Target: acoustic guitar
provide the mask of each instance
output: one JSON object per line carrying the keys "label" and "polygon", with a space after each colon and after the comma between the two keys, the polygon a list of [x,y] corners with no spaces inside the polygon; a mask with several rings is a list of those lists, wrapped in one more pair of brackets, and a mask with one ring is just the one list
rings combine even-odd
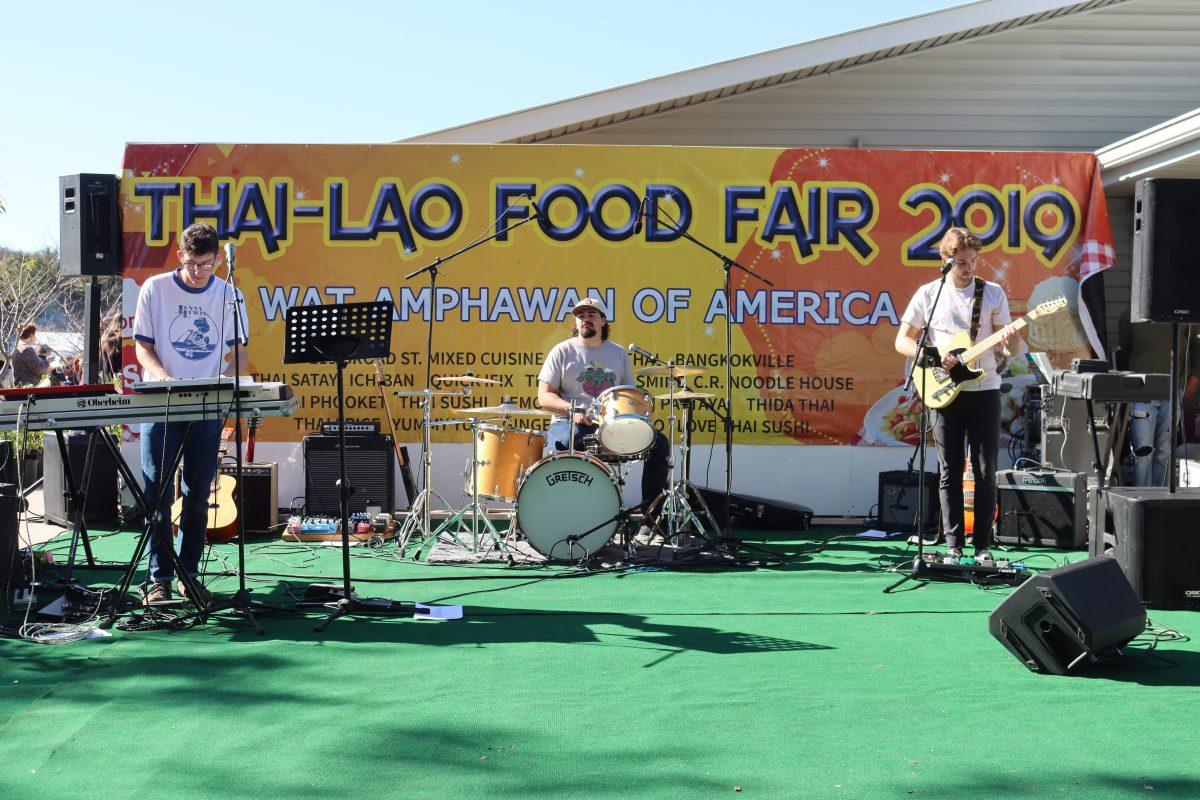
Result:
{"label": "acoustic guitar", "polygon": [[[237,481],[235,476],[224,474],[219,469],[210,487],[208,502],[209,509],[206,525],[206,539],[211,544],[228,542],[237,537]],[[254,452],[256,433],[260,420],[253,416],[249,421],[249,428],[245,461],[252,461]],[[235,430],[232,424],[221,431],[221,449],[219,458],[222,462],[227,457],[228,449]],[[173,530],[177,531],[182,511],[182,492],[177,492],[177,497],[171,508],[171,515]]]}
{"label": "acoustic guitar", "polygon": [[[928,407],[934,409],[944,408],[952,402],[966,385],[983,378],[984,371],[973,368],[979,357],[998,344],[1002,337],[999,331],[976,343],[972,343],[969,331],[961,331],[954,336],[946,349],[946,353],[956,355],[959,363],[949,370],[942,366],[942,355],[936,347],[926,344],[924,358],[918,358],[914,364],[912,374],[915,390]],[[1068,306],[1068,301],[1064,296],[1039,305],[1011,324],[1018,331],[1027,326],[1030,321],[1060,311]]]}

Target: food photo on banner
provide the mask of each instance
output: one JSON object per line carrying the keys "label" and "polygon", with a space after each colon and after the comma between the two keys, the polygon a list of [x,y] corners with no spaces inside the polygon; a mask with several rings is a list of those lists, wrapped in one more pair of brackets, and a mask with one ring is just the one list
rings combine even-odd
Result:
{"label": "food photo on banner", "polygon": [[[1004,288],[1014,318],[1044,302],[1066,297],[1069,311],[1038,318],[1024,334],[1030,350],[1046,352],[1057,367],[1104,351],[1102,315],[1089,315],[1088,282],[1114,263],[1112,241],[1097,161],[1092,153],[665,147],[660,146],[131,144],[124,154],[121,187],[127,337],[140,283],[174,265],[178,233],[194,221],[208,222],[238,247],[238,274],[252,333],[245,357],[248,374],[291,384],[301,402],[293,417],[263,420],[261,441],[296,442],[336,415],[332,372],[319,366],[282,365],[284,314],[288,306],[382,300],[394,301],[393,353],[381,370],[360,362],[347,369],[347,417],[385,420],[379,381],[394,389],[424,388],[426,320],[435,318],[433,375],[472,373],[501,383],[471,397],[438,397],[436,413],[511,399],[532,406],[543,355],[568,335],[572,308],[582,297],[599,297],[609,310],[614,339],[705,370],[687,388],[723,394],[725,316],[733,320],[733,401],[737,444],[912,445],[917,439],[917,400],[903,389],[905,366],[892,348],[901,315],[917,287],[938,277],[938,242],[950,226],[966,226],[983,240],[978,275]],[[1033,380],[1023,358],[1001,359],[1004,439],[1020,430],[1022,397]],[[426,275],[407,282],[403,276],[496,230],[501,235],[443,268],[432,295]],[[735,269],[727,304],[720,260],[683,239],[681,229],[772,281],[769,287]],[[391,402],[401,440],[420,439],[418,399],[397,396]],[[434,442],[467,442],[466,431],[439,427]],[[698,436],[720,434],[717,419],[698,414]],[[136,358],[125,353],[125,383],[138,379]],[[545,214],[528,225],[532,198]],[[654,393],[667,390],[662,378],[644,384]],[[645,225],[635,224],[644,199]]]}

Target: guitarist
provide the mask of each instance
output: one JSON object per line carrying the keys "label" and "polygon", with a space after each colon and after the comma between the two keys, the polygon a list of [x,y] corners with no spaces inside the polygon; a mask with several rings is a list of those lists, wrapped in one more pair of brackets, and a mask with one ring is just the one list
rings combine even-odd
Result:
{"label": "guitarist", "polygon": [[[947,545],[946,559],[952,561],[962,558],[964,524],[963,495],[964,444],[969,445],[975,481],[975,516],[974,547],[976,558],[991,559],[990,549],[996,493],[996,473],[1000,426],[1000,384],[995,355],[990,349],[979,357],[973,367],[984,372],[983,376],[962,386],[962,392],[945,407],[933,410],[932,425],[940,466],[940,496],[942,523]],[[929,347],[939,349],[941,366],[948,370],[958,365],[956,356],[943,353],[948,342],[958,333],[968,329],[973,342],[1000,331],[1000,350],[1021,344],[1012,324],[1007,296],[999,285],[976,276],[981,240],[966,228],[958,227],[948,230],[938,248],[948,278],[931,320],[929,316],[941,280],[936,280],[919,287],[906,308],[895,342],[895,350],[907,357],[917,359],[917,347],[923,331],[928,328]]]}

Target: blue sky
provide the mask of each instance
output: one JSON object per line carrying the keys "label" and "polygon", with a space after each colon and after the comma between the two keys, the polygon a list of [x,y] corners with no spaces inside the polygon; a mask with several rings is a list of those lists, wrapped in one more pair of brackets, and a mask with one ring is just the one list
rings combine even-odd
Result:
{"label": "blue sky", "polygon": [[117,172],[125,142],[386,142],[566,98],[956,5],[948,0],[761,1],[717,2],[494,3],[244,2],[194,4],[137,2],[12,4],[3,12],[3,75],[0,86],[0,192],[8,211],[0,216],[0,246],[27,249],[58,245],[57,176],[77,172]]}

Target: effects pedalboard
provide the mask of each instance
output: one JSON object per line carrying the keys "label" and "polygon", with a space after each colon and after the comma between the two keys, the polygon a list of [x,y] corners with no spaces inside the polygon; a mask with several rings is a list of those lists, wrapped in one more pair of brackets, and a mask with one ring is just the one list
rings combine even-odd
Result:
{"label": "effects pedalboard", "polygon": [[978,560],[970,556],[949,560],[939,553],[926,553],[919,559],[914,559],[915,572],[919,575],[969,581],[974,575],[988,581],[1018,584],[1023,582],[1032,574],[1023,562],[1004,559],[986,559]]}

